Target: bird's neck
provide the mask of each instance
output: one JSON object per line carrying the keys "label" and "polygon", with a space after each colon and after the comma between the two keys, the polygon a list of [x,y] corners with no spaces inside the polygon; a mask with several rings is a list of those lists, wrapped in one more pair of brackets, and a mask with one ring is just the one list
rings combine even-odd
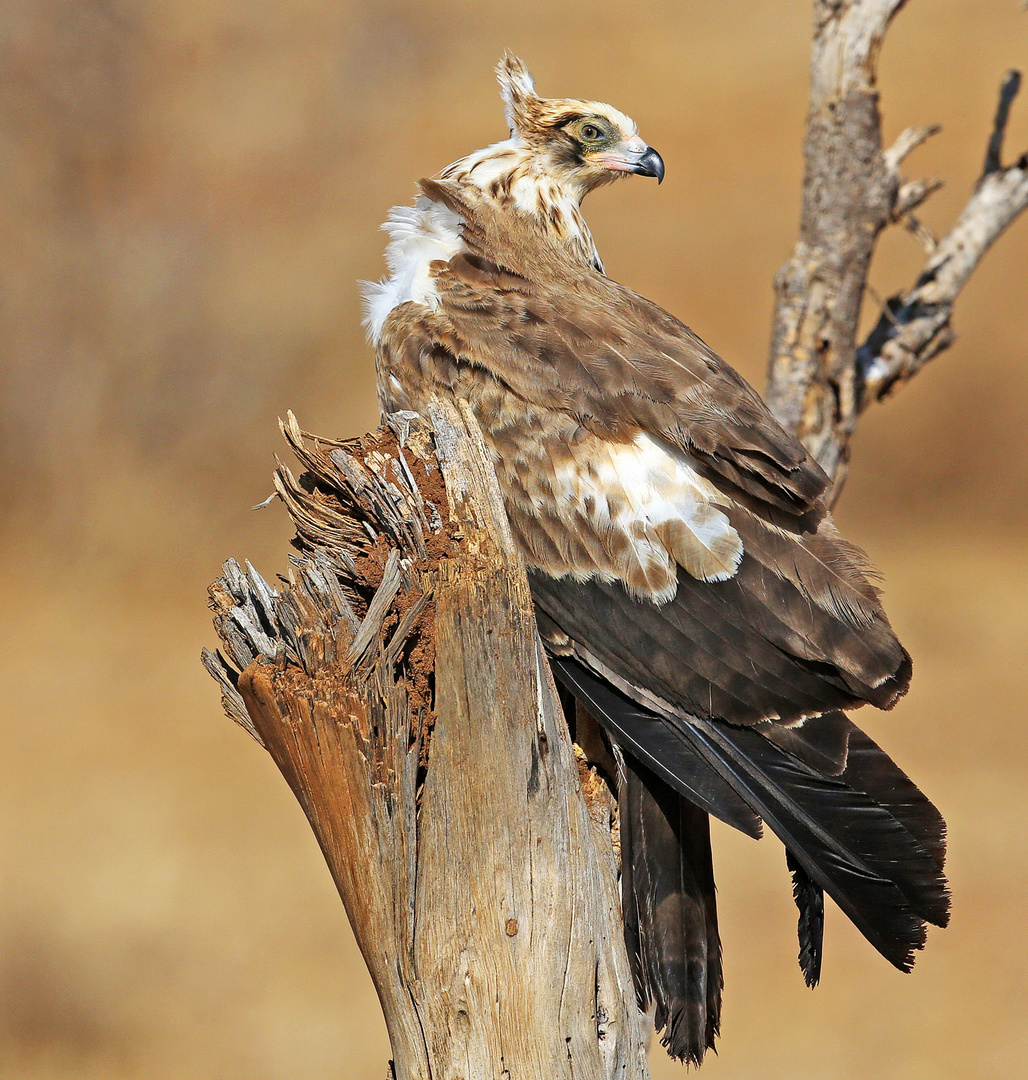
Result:
{"label": "bird's neck", "polygon": [[452,164],[441,175],[441,179],[473,186],[502,208],[513,206],[537,220],[547,231],[566,244],[575,255],[602,272],[602,265],[591,234],[579,207],[586,191],[571,181],[563,180],[550,169],[531,148],[511,139],[480,150]]}

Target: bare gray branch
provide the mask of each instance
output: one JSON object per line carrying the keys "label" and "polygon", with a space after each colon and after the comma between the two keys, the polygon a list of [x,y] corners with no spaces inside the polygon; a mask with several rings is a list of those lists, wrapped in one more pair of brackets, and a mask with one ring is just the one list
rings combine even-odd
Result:
{"label": "bare gray branch", "polygon": [[[777,302],[772,335],[766,397],[777,418],[798,436],[834,480],[833,498],[837,498],[846,477],[850,440],[862,411],[952,343],[951,314],[956,297],[987,250],[1028,204],[1028,157],[1004,169],[1000,156],[1010,108],[1021,82],[1018,72],[1011,72],[1004,78],[982,177],[958,222],[939,243],[911,214],[942,184],[938,179],[902,180],[898,169],[908,154],[938,130],[937,125],[906,129],[887,151],[882,149],[875,70],[878,52],[889,23],[903,4],[884,0],[817,0],[815,14],[811,101],[805,145],[805,171],[800,236],[793,254],[776,277]],[[857,349],[856,332],[871,258],[880,232],[887,225],[905,219],[930,252],[925,269],[909,292],[890,299],[869,338]]]}
{"label": "bare gray branch", "polygon": [[884,157],[886,165],[891,171],[898,174],[899,166],[911,152],[943,129],[938,123],[919,127],[908,127],[900,134],[891,147],[884,152]]}
{"label": "bare gray branch", "polygon": [[937,243],[915,285],[907,293],[890,299],[885,311],[857,353],[857,368],[862,387],[857,414],[912,376],[956,339],[950,324],[954,302],[990,246],[1028,206],[1028,153],[1014,164],[1003,168],[1001,161],[1003,138],[1011,104],[1020,84],[1019,72],[1010,72],[1002,82],[999,104],[985,159],[983,175],[953,229]]}

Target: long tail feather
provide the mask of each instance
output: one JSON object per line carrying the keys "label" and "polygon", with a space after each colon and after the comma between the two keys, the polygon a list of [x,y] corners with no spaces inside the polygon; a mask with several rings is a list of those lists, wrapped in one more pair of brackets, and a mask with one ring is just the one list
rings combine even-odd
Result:
{"label": "long tail feather", "polygon": [[889,809],[847,783],[844,777],[824,777],[772,745],[754,731],[696,720],[695,725],[681,725],[682,734],[706,748],[708,758],[761,815],[813,881],[830,894],[870,942],[899,969],[910,970],[914,950],[924,946],[926,921],[944,926],[948,918],[949,895],[937,860]]}
{"label": "long tail feather", "polygon": [[713,1048],[719,1029],[722,986],[723,982],[708,815],[676,792],[650,771],[626,759],[624,780],[620,794],[621,814],[622,888],[626,940],[641,1008],[654,1007],[654,1023],[669,1054],[690,1064],[700,1064],[707,1048]]}

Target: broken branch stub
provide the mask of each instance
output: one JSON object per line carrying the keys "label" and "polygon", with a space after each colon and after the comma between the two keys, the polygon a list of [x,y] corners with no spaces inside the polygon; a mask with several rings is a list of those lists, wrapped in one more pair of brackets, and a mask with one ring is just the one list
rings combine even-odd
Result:
{"label": "broken branch stub", "polygon": [[255,570],[230,562],[210,593],[225,654],[205,653],[205,664],[221,685],[226,711],[266,746],[305,811],[330,867],[382,1002],[398,1080],[515,1076],[644,1080],[647,1066],[624,944],[608,817],[601,823],[583,797],[581,778],[535,624],[527,580],[509,535],[498,490],[474,420],[455,402],[437,402],[429,425],[411,414],[391,417],[387,428],[345,444],[305,437],[290,416],[283,432],[306,471],[298,478],[280,464],[275,484],[297,527],[290,580],[272,588]]}

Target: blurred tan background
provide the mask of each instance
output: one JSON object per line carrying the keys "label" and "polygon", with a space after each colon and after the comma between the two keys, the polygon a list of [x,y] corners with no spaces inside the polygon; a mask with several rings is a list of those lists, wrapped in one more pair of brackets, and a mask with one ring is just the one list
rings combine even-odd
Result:
{"label": "blurred tan background", "polygon": [[[389,1052],[375,997],[311,833],[269,758],[224,716],[197,654],[214,641],[203,592],[226,556],[248,557],[269,576],[285,567],[288,531],[283,510],[248,511],[269,492],[278,417],[291,407],[310,430],[350,436],[376,425],[372,357],[361,336],[356,280],[382,274],[380,221],[420,177],[505,134],[491,69],[505,46],[525,56],[543,92],[607,99],[631,114],[668,164],[663,187],[639,180],[599,193],[586,208],[610,273],[683,317],[758,385],[762,385],[773,275],[795,238],[809,30],[808,0],[370,3],[310,0],[5,0],[0,8],[0,486],[3,629],[0,672],[0,1076],[22,1080],[381,1078]],[[840,518],[885,571],[890,614],[916,660],[915,689],[891,715],[860,717],[946,812],[952,833],[953,927],[935,933],[911,977],[892,971],[832,909],[823,986],[807,992],[795,961],[794,917],[781,847],[719,832],[715,838],[727,972],[724,1039],[704,1078],[1013,1078],[1028,1054],[1028,857],[1025,852],[1028,457],[1028,221],[1020,220],[978,271],[957,310],[958,345],[862,425]],[[949,181],[923,215],[939,231],[953,220],[978,173],[1002,72],[1028,63],[1028,17],[1014,0],[913,0],[890,34],[881,67],[886,135],[938,119],[946,129],[908,163]],[[872,280],[883,296],[911,281],[923,257],[909,234],[886,236]],[[1028,99],[1015,105],[1008,155],[1028,149]],[[655,1078],[683,1075],[657,1051]]]}

